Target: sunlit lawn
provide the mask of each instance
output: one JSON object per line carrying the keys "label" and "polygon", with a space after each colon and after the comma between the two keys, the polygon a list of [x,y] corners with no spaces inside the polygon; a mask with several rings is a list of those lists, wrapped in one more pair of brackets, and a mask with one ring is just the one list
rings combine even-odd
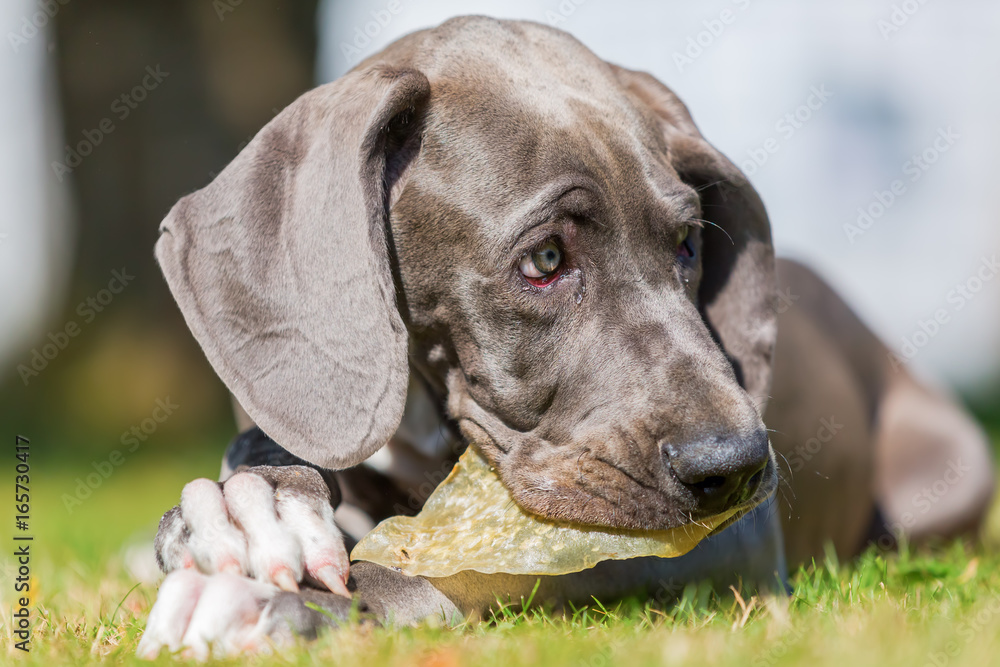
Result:
{"label": "sunlit lawn", "polygon": [[[993,512],[984,545],[969,549],[957,543],[934,553],[885,558],[871,554],[852,564],[823,563],[794,576],[794,592],[788,600],[717,597],[704,587],[691,586],[677,605],[657,608],[636,600],[606,607],[596,603],[575,613],[504,611],[489,622],[452,629],[428,625],[410,629],[386,629],[353,625],[327,634],[317,642],[250,659],[253,663],[477,665],[539,664],[606,665],[912,665],[1000,665],[1000,512]],[[74,493],[80,476],[92,471],[86,463],[38,465],[32,471],[32,563],[37,609],[29,656],[11,648],[12,568],[6,541],[0,561],[4,577],[0,598],[5,611],[0,630],[4,645],[0,660],[26,659],[29,664],[75,664],[90,661],[130,662],[155,595],[155,584],[137,584],[123,565],[123,545],[150,539],[161,511],[175,503],[182,485],[197,475],[216,476],[219,448],[206,445],[204,455],[168,458],[163,451],[135,457],[121,465],[70,513],[62,495]],[[10,504],[4,504],[0,520],[11,526]]]}

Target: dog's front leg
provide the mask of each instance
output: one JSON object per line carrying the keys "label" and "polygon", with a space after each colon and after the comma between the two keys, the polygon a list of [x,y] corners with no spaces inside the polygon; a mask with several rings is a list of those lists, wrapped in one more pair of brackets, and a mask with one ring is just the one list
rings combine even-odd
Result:
{"label": "dog's front leg", "polygon": [[309,638],[314,638],[320,628],[337,624],[348,619],[353,609],[361,618],[391,625],[409,625],[431,618],[436,618],[448,623],[458,623],[466,618],[469,610],[462,609],[430,580],[422,577],[411,577],[373,563],[358,562],[351,566],[351,575],[348,585],[354,594],[354,601],[347,600],[341,596],[311,588],[305,588],[296,593],[280,592],[272,599],[264,612],[264,630],[272,637],[283,638],[297,635]]}
{"label": "dog's front leg", "polygon": [[164,572],[195,567],[204,573],[227,572],[246,575],[286,590],[297,590],[299,582],[306,580],[347,596],[345,584],[348,571],[348,558],[342,535],[334,521],[334,510],[340,499],[339,489],[332,473],[292,457],[256,428],[239,436],[230,446],[225,458],[220,482],[198,479],[186,485],[181,494],[181,503],[166,513],[161,520],[155,543],[156,558]]}
{"label": "dog's front leg", "polygon": [[161,648],[185,648],[204,658],[211,643],[226,652],[247,648],[266,634],[267,619],[261,612],[280,590],[298,591],[301,582],[337,592],[349,608],[350,594],[346,587],[349,563],[343,536],[334,521],[334,509],[339,500],[339,490],[332,474],[291,456],[256,428],[239,436],[228,449],[220,483],[204,478],[188,483],[181,494],[181,503],[163,516],[155,542],[157,561],[168,576],[161,587],[140,648],[141,655],[155,656]]}
{"label": "dog's front leg", "polygon": [[372,563],[356,563],[348,583],[354,594],[354,599],[309,587],[291,593],[246,577],[227,573],[206,575],[191,569],[175,570],[163,582],[138,651],[140,657],[154,659],[163,648],[203,660],[212,655],[232,655],[266,649],[271,645],[289,642],[298,636],[313,640],[321,629],[349,620],[354,612],[361,618],[394,625],[406,625],[434,617],[454,624],[466,617],[453,602],[427,579],[407,576]]}

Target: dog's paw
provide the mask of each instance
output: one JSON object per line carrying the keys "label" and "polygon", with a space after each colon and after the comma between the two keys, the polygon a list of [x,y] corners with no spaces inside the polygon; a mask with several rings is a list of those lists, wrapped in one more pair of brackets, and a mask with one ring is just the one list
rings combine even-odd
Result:
{"label": "dog's paw", "polygon": [[350,599],[309,588],[299,593],[283,592],[275,586],[230,573],[206,575],[192,569],[180,569],[169,574],[161,585],[137,651],[137,657],[153,660],[164,650],[202,661],[212,657],[229,657],[240,654],[265,652],[293,641],[295,637],[314,639],[320,629],[348,619],[355,604]]}
{"label": "dog's paw", "polygon": [[191,481],[182,491],[180,505],[167,512],[161,521],[156,541],[157,556],[164,572],[195,568],[206,574],[225,573],[244,575],[287,591],[298,591],[298,583],[304,580],[344,596],[351,596],[345,585],[349,571],[349,561],[341,532],[335,524],[329,489],[319,472],[306,466],[257,466],[238,472],[223,483],[202,479]]}
{"label": "dog's paw", "polygon": [[233,574],[225,573],[208,576],[191,569],[173,571],[162,584],[137,651],[139,658],[155,659],[164,647],[171,653],[182,651],[184,656],[205,661],[210,655],[227,656],[266,649],[271,646],[268,636],[268,620],[263,612],[268,602],[280,592],[277,587]]}

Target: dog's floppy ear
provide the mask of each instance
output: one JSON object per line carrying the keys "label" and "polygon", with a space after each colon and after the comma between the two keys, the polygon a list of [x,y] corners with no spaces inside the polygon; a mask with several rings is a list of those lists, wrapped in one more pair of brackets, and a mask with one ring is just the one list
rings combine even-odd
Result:
{"label": "dog's floppy ear", "polygon": [[706,322],[732,362],[738,378],[763,413],[770,387],[772,355],[777,334],[775,303],[776,289],[773,249],[768,218],[760,197],[740,170],[702,137],[684,104],[665,86],[650,75],[612,66],[621,83],[656,116],[665,138],[670,161],[682,179],[699,190],[704,217],[711,223],[702,230],[702,278],[698,293],[699,307]]}
{"label": "dog's floppy ear", "polygon": [[210,185],[178,201],[162,224],[155,254],[189,327],[219,376],[262,430],[291,453],[322,466],[339,469],[357,464],[386,443],[401,419],[407,388],[407,333],[397,308],[387,235],[389,199],[420,144],[412,121],[429,97],[429,81],[418,71],[375,66],[351,72],[337,81],[308,92],[275,117]]}

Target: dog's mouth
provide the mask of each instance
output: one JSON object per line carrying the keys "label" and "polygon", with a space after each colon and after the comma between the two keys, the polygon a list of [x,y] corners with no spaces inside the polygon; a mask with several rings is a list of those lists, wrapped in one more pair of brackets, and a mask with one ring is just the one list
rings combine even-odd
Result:
{"label": "dog's mouth", "polygon": [[511,493],[477,447],[470,447],[459,459],[451,473],[431,495],[422,511],[415,517],[393,517],[381,523],[361,540],[351,555],[352,560],[368,560],[412,575],[446,577],[465,570],[473,570],[488,574],[562,575],[587,569],[604,560],[625,560],[644,557],[675,558],[690,552],[718,526],[736,512],[736,507],[699,522],[664,531],[634,531],[591,527],[551,521],[525,511],[512,498]]}
{"label": "dog's mouth", "polygon": [[776,491],[778,483],[777,467],[774,452],[770,450],[766,465],[748,486],[755,487],[749,495],[723,507],[705,509],[688,493],[671,487],[668,482],[651,471],[628,470],[601,457],[585,453],[573,455],[568,449],[549,447],[545,451],[558,453],[541,460],[522,453],[525,449],[517,447],[502,448],[477,424],[463,419],[462,430],[468,441],[475,443],[495,467],[502,482],[522,509],[543,519],[603,529],[635,531],[661,531],[694,524],[713,524],[719,516],[728,515],[723,523],[714,527],[711,534],[717,533],[737,521],[762,503]]}

